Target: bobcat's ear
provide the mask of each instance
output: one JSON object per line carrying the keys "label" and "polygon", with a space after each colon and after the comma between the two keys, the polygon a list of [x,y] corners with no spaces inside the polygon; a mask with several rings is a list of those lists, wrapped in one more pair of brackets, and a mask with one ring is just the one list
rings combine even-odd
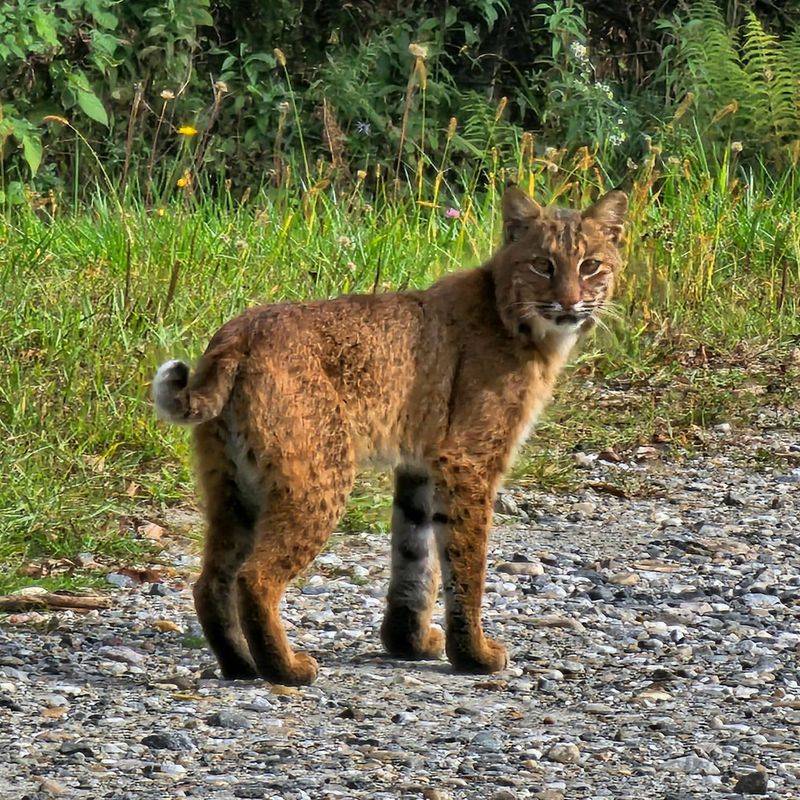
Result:
{"label": "bobcat's ear", "polygon": [[597,200],[594,204],[582,212],[582,218],[593,220],[600,225],[614,244],[618,244],[622,234],[628,208],[628,199],[625,193],[617,188],[610,191]]}
{"label": "bobcat's ear", "polygon": [[541,207],[523,191],[514,185],[510,185],[505,191],[502,198],[502,211],[504,243],[517,241],[527,229],[531,221],[539,217],[541,213]]}

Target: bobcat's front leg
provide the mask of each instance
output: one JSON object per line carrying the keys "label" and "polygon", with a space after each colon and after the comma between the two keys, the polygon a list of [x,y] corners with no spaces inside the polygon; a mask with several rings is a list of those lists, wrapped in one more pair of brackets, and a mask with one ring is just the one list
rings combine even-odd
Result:
{"label": "bobcat's front leg", "polygon": [[491,521],[494,480],[471,465],[465,465],[442,458],[437,484],[437,510],[433,516],[439,553],[446,612],[446,653],[455,670],[471,673],[491,673],[503,670],[508,662],[506,648],[484,635],[481,622],[481,603],[484,589],[488,536]]}

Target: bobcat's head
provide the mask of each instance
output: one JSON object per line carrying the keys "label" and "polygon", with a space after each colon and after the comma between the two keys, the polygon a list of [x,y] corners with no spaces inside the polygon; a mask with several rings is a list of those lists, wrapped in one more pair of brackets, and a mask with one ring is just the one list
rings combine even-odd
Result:
{"label": "bobcat's head", "polygon": [[505,191],[502,202],[504,244],[492,260],[499,312],[510,332],[527,339],[540,340],[549,334],[574,334],[590,328],[613,292],[615,276],[621,266],[619,247],[627,206],[627,196],[621,191],[613,189],[584,211],[539,205],[521,190],[512,186]]}

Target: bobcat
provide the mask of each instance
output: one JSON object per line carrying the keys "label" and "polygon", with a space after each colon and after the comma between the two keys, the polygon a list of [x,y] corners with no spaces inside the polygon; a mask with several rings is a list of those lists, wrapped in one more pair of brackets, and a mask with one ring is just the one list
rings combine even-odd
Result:
{"label": "bobcat", "polygon": [[[513,185],[502,197],[503,244],[481,267],[448,275],[423,291],[347,296],[315,302],[265,305],[245,311],[218,330],[191,376],[187,364],[171,360],[160,367],[151,386],[158,414],[170,422],[193,425],[199,478],[205,495],[208,526],[203,567],[194,591],[197,614],[225,678],[257,678],[299,686],[315,679],[318,665],[309,654],[291,649],[278,610],[285,588],[316,557],[339,520],[360,463],[375,458],[396,467],[391,540],[392,571],[381,635],[386,650],[396,658],[421,659],[440,657],[443,646],[455,670],[491,674],[507,666],[506,648],[483,635],[481,607],[494,494],[514,453],[550,395],[552,386],[581,333],[590,328],[611,294],[622,260],[619,246],[628,200],[623,192],[613,189],[585,211],[542,207]],[[430,623],[441,574],[446,614],[444,633]]]}

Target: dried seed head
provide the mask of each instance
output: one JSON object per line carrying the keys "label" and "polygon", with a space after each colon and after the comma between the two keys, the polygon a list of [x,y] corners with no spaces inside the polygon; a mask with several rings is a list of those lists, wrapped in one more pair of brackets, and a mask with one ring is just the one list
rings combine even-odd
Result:
{"label": "dried seed head", "polygon": [[447,138],[449,139],[453,137],[456,131],[457,125],[457,121],[456,117],[451,117],[448,127],[447,134]]}
{"label": "dried seed head", "polygon": [[731,151],[733,154],[737,154],[741,152],[743,148],[743,145],[741,141],[733,141],[730,146]]}
{"label": "dried seed head", "polygon": [[499,120],[503,113],[508,103],[508,99],[505,95],[499,101],[495,116],[495,121]]}
{"label": "dried seed head", "polygon": [[279,65],[284,68],[286,67],[286,59],[285,55],[282,50],[278,48],[274,48],[273,53]]}
{"label": "dried seed head", "polygon": [[408,47],[409,53],[416,58],[424,60],[427,58],[428,54],[427,47],[418,43],[410,43]]}
{"label": "dried seed head", "polygon": [[160,96],[163,100],[167,101],[175,99],[175,94],[171,90],[165,89],[160,92]]}

